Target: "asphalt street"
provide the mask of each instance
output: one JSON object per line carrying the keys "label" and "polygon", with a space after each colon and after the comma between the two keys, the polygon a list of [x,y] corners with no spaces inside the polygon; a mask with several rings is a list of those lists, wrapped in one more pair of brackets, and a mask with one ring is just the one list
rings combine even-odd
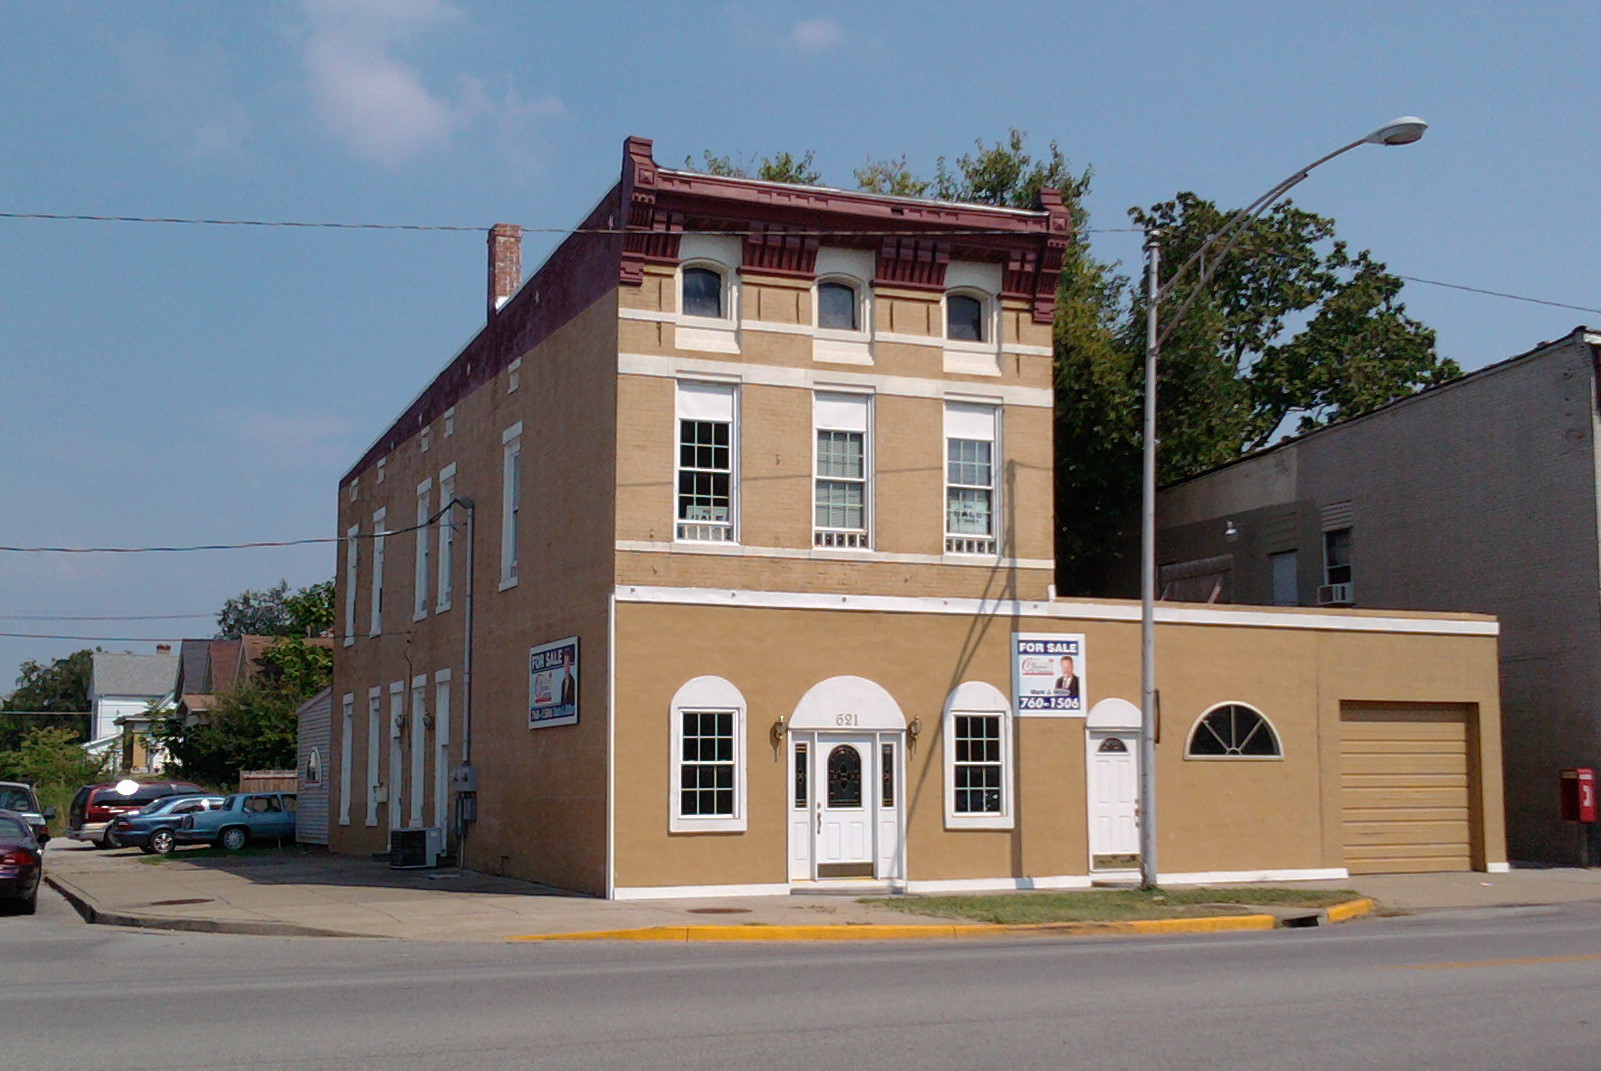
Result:
{"label": "asphalt street", "polygon": [[459,944],[167,933],[84,925],[55,892],[46,891],[37,917],[0,917],[0,1016],[16,1066],[33,1069],[432,1068],[1009,1068],[1452,1069],[1593,1069],[1601,1065],[1601,904],[1436,913],[1322,929],[1191,937],[770,945],[589,944]]}

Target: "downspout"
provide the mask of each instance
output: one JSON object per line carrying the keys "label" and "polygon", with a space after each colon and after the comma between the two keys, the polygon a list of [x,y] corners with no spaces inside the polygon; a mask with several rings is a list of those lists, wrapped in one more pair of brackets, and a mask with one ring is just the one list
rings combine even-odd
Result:
{"label": "downspout", "polygon": [[462,765],[457,783],[457,866],[466,869],[466,847],[470,825],[476,818],[476,779],[473,773],[471,756],[472,734],[472,674],[474,619],[475,503],[470,497],[457,495],[451,504],[461,506],[466,512],[467,548],[464,581],[464,638],[462,684]]}

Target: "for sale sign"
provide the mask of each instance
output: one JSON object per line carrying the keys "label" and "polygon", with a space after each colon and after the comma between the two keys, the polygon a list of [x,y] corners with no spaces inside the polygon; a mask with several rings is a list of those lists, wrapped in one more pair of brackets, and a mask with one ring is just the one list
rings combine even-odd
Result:
{"label": "for sale sign", "polygon": [[1086,679],[1087,665],[1084,636],[1080,634],[1032,634],[1014,633],[1014,706],[1019,716],[1082,716],[1088,705]]}

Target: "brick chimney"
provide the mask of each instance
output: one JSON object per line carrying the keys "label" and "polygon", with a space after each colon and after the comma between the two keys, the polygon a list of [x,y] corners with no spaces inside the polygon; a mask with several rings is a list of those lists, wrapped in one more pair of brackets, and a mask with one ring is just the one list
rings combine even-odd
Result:
{"label": "brick chimney", "polygon": [[492,226],[488,236],[488,282],[487,309],[490,319],[517,290],[522,282],[521,258],[520,251],[522,229],[519,225],[502,223]]}

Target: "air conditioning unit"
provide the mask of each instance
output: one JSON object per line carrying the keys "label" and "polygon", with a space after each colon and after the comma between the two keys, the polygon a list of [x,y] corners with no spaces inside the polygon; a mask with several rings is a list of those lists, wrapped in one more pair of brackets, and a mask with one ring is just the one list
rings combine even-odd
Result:
{"label": "air conditioning unit", "polygon": [[1354,588],[1351,582],[1321,585],[1317,591],[1317,603],[1321,606],[1349,606],[1354,605]]}
{"label": "air conditioning unit", "polygon": [[439,855],[443,852],[444,842],[443,830],[438,827],[390,830],[390,864],[392,869],[436,868]]}

